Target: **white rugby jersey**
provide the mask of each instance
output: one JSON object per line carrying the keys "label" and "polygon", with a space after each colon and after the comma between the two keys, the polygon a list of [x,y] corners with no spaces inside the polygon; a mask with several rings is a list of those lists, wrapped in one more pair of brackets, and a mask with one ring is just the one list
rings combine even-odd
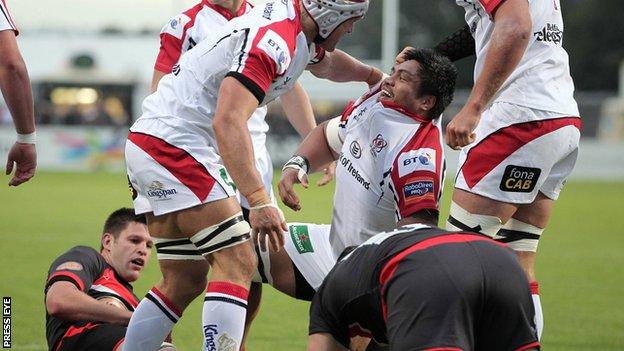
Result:
{"label": "white rugby jersey", "polygon": [[[155,65],[155,70],[166,73],[171,73],[173,67],[178,61],[181,55],[216,32],[216,29],[222,27],[234,18],[247,13],[254,7],[245,1],[235,15],[225,8],[212,4],[207,0],[203,0],[198,4],[172,18],[162,29],[160,35],[160,48]],[[253,145],[257,165],[263,176],[267,181],[272,182],[272,170],[270,158],[266,150],[266,137],[269,127],[265,120],[268,109],[264,106],[257,108],[248,121],[248,126]]]}
{"label": "white rugby jersey", "polygon": [[438,203],[441,193],[445,169],[440,124],[440,118],[430,121],[391,103],[378,101],[380,91],[378,87],[348,107],[343,114],[340,126],[340,138],[343,143],[336,170],[336,187],[330,241],[336,258],[347,246],[360,244],[379,232],[393,230],[400,219],[422,210],[438,210]]}
{"label": "white rugby jersey", "polygon": [[266,3],[254,8],[244,15],[233,19],[218,28],[212,28],[207,37],[182,56],[172,70],[172,74],[164,76],[159,83],[157,91],[143,101],[143,114],[131,128],[132,132],[141,132],[164,138],[161,131],[151,130],[142,126],[142,120],[156,118],[179,130],[186,132],[197,133],[207,138],[211,145],[217,146],[212,126],[220,84],[227,75],[236,78],[254,94],[263,106],[291,88],[308,64],[325,52],[313,45],[308,46],[300,22],[300,14],[297,0],[285,0]]}
{"label": "white rugby jersey", "polygon": [[18,35],[18,31],[16,26],[10,14],[5,0],[0,0],[0,31],[9,30],[13,30],[15,33],[15,35]]}
{"label": "white rugby jersey", "polygon": [[[528,0],[533,29],[531,37],[526,51],[519,64],[510,76],[504,83],[495,97],[495,102],[506,102],[544,111],[554,112],[566,116],[579,116],[577,104],[573,97],[574,85],[570,74],[568,53],[562,48],[564,26],[561,11],[560,0]],[[493,13],[504,0],[456,0],[457,4],[465,9],[465,19],[470,28],[475,40],[477,59],[474,72],[476,81],[482,71],[492,32],[494,28]]]}

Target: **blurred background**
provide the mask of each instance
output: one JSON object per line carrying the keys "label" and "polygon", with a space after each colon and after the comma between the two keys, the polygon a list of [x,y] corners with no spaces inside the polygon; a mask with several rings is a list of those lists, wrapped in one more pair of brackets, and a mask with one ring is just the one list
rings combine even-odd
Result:
{"label": "blurred background", "polygon": [[[18,41],[32,80],[38,126],[38,172],[34,179],[16,188],[0,184],[0,296],[13,296],[13,350],[46,350],[44,331],[43,286],[51,260],[74,245],[99,246],[99,234],[104,217],[119,206],[131,206],[123,163],[123,149],[129,125],[140,115],[142,100],[147,96],[159,43],[159,31],[173,16],[196,3],[188,0],[6,0],[20,31]],[[564,46],[568,51],[584,126],[579,161],[555,208],[554,215],[540,244],[537,267],[546,321],[543,345],[549,351],[624,351],[624,225],[622,219],[624,188],[624,32],[620,0],[561,0],[565,24]],[[364,61],[388,70],[398,51],[406,45],[431,47],[464,24],[462,11],[453,0],[372,0],[370,12],[339,47]],[[266,287],[262,310],[251,332],[249,351],[305,350],[308,304],[291,300]],[[305,74],[300,80],[311,97],[318,122],[342,112],[345,102],[358,96],[366,89],[362,84],[333,84]],[[279,102],[270,103],[268,144],[277,170],[301,140],[285,120]],[[296,213],[285,209],[287,220],[322,223],[330,222],[333,184],[322,188],[299,189],[304,210]],[[201,309],[201,298],[185,312],[173,335],[180,350],[197,350],[201,337],[198,331]],[[472,59],[458,61],[459,83],[455,101],[443,118],[447,123],[462,105],[472,85]],[[6,154],[16,138],[5,104],[0,99],[0,161],[6,160]],[[448,170],[446,186],[441,205],[441,219],[447,218],[456,154],[447,149]],[[161,276],[154,255],[143,277],[134,286],[139,297]]]}
{"label": "blurred background", "polygon": [[[127,1],[59,0],[54,2],[29,0],[8,1],[8,6],[20,30],[18,41],[32,80],[39,134],[40,170],[90,171],[95,170],[123,170],[122,149],[126,131],[132,120],[140,115],[141,102],[148,93],[153,67],[159,45],[159,30],[170,18],[197,2],[186,0],[139,0]],[[583,121],[583,145],[575,177],[598,179],[624,178],[624,67],[624,45],[620,45],[624,32],[624,24],[621,20],[620,3],[616,0],[591,1],[565,0],[562,4],[565,23],[564,46],[570,54],[571,69]],[[355,31],[338,47],[371,64],[388,70],[397,52],[406,45],[430,47],[463,25],[463,11],[451,0],[374,0],[366,18],[357,23]],[[362,84],[336,84],[317,79],[306,73],[300,80],[312,99],[318,121],[338,115],[347,101],[360,95],[364,89]],[[279,137],[269,137],[269,146],[275,165],[281,165],[300,140],[284,117],[278,101],[270,104],[269,122],[272,134]],[[472,83],[472,58],[457,62],[460,73],[456,99],[445,115],[445,122],[449,121],[465,100]],[[15,137],[6,105],[0,100],[0,157],[4,158]],[[449,152],[449,167],[453,173],[455,153]]]}

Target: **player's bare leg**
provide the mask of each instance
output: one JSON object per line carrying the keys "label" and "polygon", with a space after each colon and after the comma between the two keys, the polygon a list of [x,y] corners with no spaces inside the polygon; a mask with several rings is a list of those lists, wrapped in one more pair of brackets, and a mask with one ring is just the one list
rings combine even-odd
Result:
{"label": "player's bare leg", "polygon": [[550,218],[554,201],[540,192],[532,204],[521,205],[508,223],[504,227],[504,229],[513,230],[516,234],[524,237],[524,239],[509,244],[514,249],[531,285],[531,291],[535,309],[535,321],[540,339],[543,331],[543,314],[539,294],[539,287],[534,270],[536,253],[538,241]]}
{"label": "player's bare leg", "polygon": [[[192,246],[195,250],[207,247],[214,242],[214,236],[219,239],[218,231],[213,229],[216,224],[222,224],[224,229],[238,231],[241,244],[221,249],[216,257],[214,251],[210,257],[215,267],[211,284],[219,279],[212,287],[220,294],[219,301],[212,302],[215,311],[209,321],[208,333],[212,342],[216,342],[214,337],[218,330],[225,338],[221,340],[226,344],[241,343],[245,309],[247,292],[255,257],[248,242],[243,240],[248,237],[249,231],[247,222],[234,221],[236,225],[230,226],[223,221],[235,217],[241,210],[234,198],[227,198],[160,216],[148,215],[148,226],[155,238],[191,240],[183,246]],[[156,349],[165,338],[190,302],[205,290],[209,263],[195,252],[186,257],[167,259],[159,253],[159,258],[163,279],[150,291],[134,313],[129,325],[124,348],[127,351]],[[231,293],[235,295],[236,305],[232,308],[222,308]],[[198,237],[203,238],[207,237],[207,230],[216,233],[213,237],[200,241]],[[210,295],[210,284],[206,295]],[[230,261],[226,265],[224,260]]]}

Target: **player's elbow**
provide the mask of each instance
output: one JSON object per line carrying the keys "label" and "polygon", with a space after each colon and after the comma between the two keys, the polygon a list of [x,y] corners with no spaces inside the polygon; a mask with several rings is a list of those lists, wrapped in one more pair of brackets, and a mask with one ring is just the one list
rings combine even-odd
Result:
{"label": "player's elbow", "polygon": [[45,303],[47,313],[51,316],[56,318],[63,319],[70,313],[70,305],[67,300],[58,294],[51,293],[53,294],[47,293]]}
{"label": "player's elbow", "polygon": [[24,61],[19,56],[13,55],[8,55],[7,57],[0,59],[0,72],[2,76],[10,76],[10,77],[27,75]]}
{"label": "player's elbow", "polygon": [[529,40],[532,34],[532,22],[530,16],[514,16],[496,24],[499,30],[500,35],[505,38],[511,42],[518,43],[528,43]]}

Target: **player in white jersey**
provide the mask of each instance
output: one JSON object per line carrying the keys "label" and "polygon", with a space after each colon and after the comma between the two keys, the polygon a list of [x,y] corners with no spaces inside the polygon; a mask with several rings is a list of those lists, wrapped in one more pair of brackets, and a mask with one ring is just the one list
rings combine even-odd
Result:
{"label": "player in white jersey", "polygon": [[[377,71],[343,53],[333,51],[340,38],[352,30],[353,24],[368,10],[368,1],[283,0],[264,4],[228,22],[181,57],[171,72],[160,80],[156,91],[143,102],[143,114],[131,128],[126,146],[126,157],[129,180],[135,192],[136,211],[147,213],[148,224],[154,236],[163,278],[140,303],[129,324],[124,350],[155,349],[171,329],[189,303],[205,289],[209,262],[212,268],[211,280],[204,300],[204,309],[212,311],[204,321],[204,341],[206,350],[238,349],[241,344],[249,284],[256,264],[256,257],[249,242],[250,226],[242,218],[239,205],[234,197],[237,189],[249,201],[251,227],[263,239],[268,237],[275,250],[283,245],[282,231],[287,228],[282,214],[272,201],[254,164],[253,150],[247,122],[254,111],[289,90],[309,63],[316,63],[310,70],[320,76],[337,81],[366,81],[373,78]],[[314,55],[322,53],[315,43],[327,51],[323,57]],[[209,260],[195,256],[196,249]]]}
{"label": "player in white jersey", "polygon": [[408,219],[423,223],[436,224],[438,219],[438,203],[443,185],[444,161],[439,116],[452,100],[457,71],[449,60],[428,50],[420,49],[407,54],[407,61],[394,66],[391,74],[354,103],[348,105],[342,116],[319,125],[298,148],[294,157],[285,165],[279,185],[280,196],[287,206],[299,211],[301,205],[293,187],[300,182],[307,187],[307,172],[316,170],[329,160],[338,159],[332,226],[300,223],[290,223],[284,252],[260,252],[260,276],[280,290],[294,297],[309,300],[346,246],[359,245],[379,231],[390,231]]}
{"label": "player in white jersey", "polygon": [[[171,18],[162,29],[160,35],[160,49],[156,60],[152,82],[152,92],[156,90],[158,83],[163,76],[170,73],[182,54],[210,36],[217,28],[226,24],[229,20],[249,12],[253,6],[245,0],[204,0],[189,9]],[[266,137],[269,127],[265,120],[267,107],[258,107],[248,122],[248,126],[253,146],[256,168],[260,172],[265,188],[274,202],[275,200],[272,186],[273,176],[273,165],[266,146]],[[287,118],[303,139],[316,125],[311,105],[306,92],[301,85],[297,82],[293,88],[279,97]],[[251,323],[258,311],[262,290],[262,283],[252,283],[249,293],[245,337]],[[332,180],[335,167],[327,167],[325,175],[320,183],[325,184]],[[243,197],[241,203],[244,218],[248,221],[249,207],[247,200]]]}
{"label": "player in white jersey", "polygon": [[26,66],[19,50],[16,39],[18,32],[17,28],[9,12],[5,0],[0,0],[0,89],[13,120],[17,134],[17,140],[9,151],[6,166],[6,174],[10,176],[15,166],[15,173],[9,182],[9,186],[16,186],[27,181],[34,176],[36,168],[35,127],[34,110],[31,86]]}
{"label": "player in white jersey", "polygon": [[465,19],[472,34],[477,58],[475,66],[475,84],[465,105],[449,124],[446,133],[446,143],[455,149],[462,148],[447,228],[478,231],[508,244],[515,250],[532,286],[536,311],[536,322],[540,336],[543,324],[537,284],[534,273],[534,262],[539,238],[547,224],[552,207],[573,167],[577,157],[581,123],[578,108],[573,96],[574,86],[569,71],[568,55],[562,46],[564,28],[559,0],[458,0],[457,4],[465,9]]}

